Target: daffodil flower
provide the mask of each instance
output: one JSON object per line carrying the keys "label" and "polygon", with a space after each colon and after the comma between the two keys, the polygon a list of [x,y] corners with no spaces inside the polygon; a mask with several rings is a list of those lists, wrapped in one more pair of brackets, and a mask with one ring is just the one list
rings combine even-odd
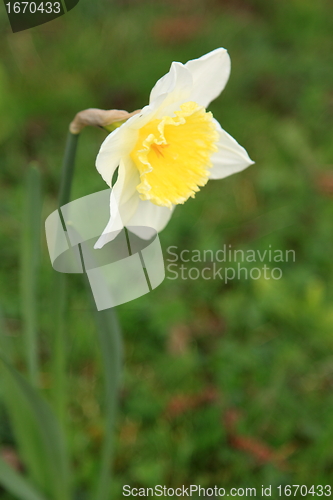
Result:
{"label": "daffodil flower", "polygon": [[176,205],[182,204],[195,194],[211,179],[221,179],[244,169],[253,163],[246,152],[220,125],[206,109],[209,105],[224,89],[230,74],[230,58],[225,48],[219,48],[199,58],[189,61],[185,64],[173,62],[169,72],[156,83],[151,92],[149,104],[111,133],[104,141],[97,156],[96,167],[107,184],[111,187],[114,174],[119,165],[118,176],[111,192],[111,217],[103,233],[94,247],[99,248],[112,239],[112,233],[126,226],[148,226],[160,231],[166,226]]}

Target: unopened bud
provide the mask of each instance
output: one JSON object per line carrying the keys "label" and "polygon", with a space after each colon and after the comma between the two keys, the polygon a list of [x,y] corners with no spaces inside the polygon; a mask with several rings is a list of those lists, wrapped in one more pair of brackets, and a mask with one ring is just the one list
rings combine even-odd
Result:
{"label": "unopened bud", "polygon": [[95,108],[91,108],[78,112],[70,125],[70,132],[73,134],[79,134],[84,127],[88,126],[92,126],[105,128],[110,131],[116,128],[128,119],[141,111],[142,110],[137,110],[131,113],[123,110],[103,110]]}

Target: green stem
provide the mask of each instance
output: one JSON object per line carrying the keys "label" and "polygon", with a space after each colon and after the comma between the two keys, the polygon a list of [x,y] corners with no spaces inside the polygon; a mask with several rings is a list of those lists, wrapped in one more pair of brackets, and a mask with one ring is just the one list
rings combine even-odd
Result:
{"label": "green stem", "polygon": [[121,376],[123,352],[121,330],[114,307],[103,311],[96,312],[96,319],[101,352],[103,360],[105,387],[106,410],[105,431],[101,461],[101,466],[96,490],[92,500],[110,500],[110,493],[112,476],[111,472],[114,452],[114,434],[118,408],[118,399]]}
{"label": "green stem", "polygon": [[[101,466],[97,481],[96,489],[93,496],[93,500],[109,500],[111,485],[111,470],[113,458],[114,442],[114,432],[118,403],[118,395],[122,363],[122,336],[115,310],[111,308],[97,313],[95,304],[93,304],[96,314],[96,320],[103,364],[105,383],[106,415],[106,426],[101,461]],[[58,273],[57,300],[57,333],[54,346],[54,374],[55,398],[58,415],[62,424],[65,425],[66,395],[66,349],[64,321],[66,302],[66,275]],[[65,153],[59,199],[59,208],[70,201],[70,193],[73,176],[78,136],[69,133]],[[91,297],[90,285],[89,292]]]}
{"label": "green stem", "polygon": [[72,182],[74,174],[75,163],[79,134],[73,134],[69,132],[68,134],[66,146],[64,155],[61,178],[59,195],[58,200],[58,204],[59,208],[66,204],[70,201],[70,197]]}
{"label": "green stem", "polygon": [[105,417],[105,432],[104,434],[100,468],[97,478],[96,485],[91,495],[91,500],[109,500],[111,495],[112,475],[112,468],[114,452],[114,435],[118,409],[118,398],[122,372],[123,358],[122,334],[115,308],[111,308],[100,311],[96,311],[96,306],[92,298],[89,282],[86,275],[85,280],[95,315],[103,367],[105,390],[105,404],[106,408]]}
{"label": "green stem", "polygon": [[[65,325],[66,307],[66,300],[67,296],[66,292],[67,278],[66,274],[58,273],[56,276],[55,291],[56,289],[55,304],[55,333],[52,362],[54,397],[56,411],[61,425],[65,427],[67,397],[66,365],[67,337]],[[59,209],[70,201],[71,188],[74,174],[75,162],[78,140],[78,136],[69,132],[68,134],[64,157],[62,169],[58,205]]]}
{"label": "green stem", "polygon": [[25,334],[25,344],[26,360],[30,381],[32,385],[37,386],[39,381],[39,367],[38,352],[37,329],[37,282],[38,270],[40,259],[41,213],[41,176],[39,171],[34,165],[30,165],[26,176],[25,202],[23,218],[23,228],[21,268],[21,287],[22,309],[23,326]]}

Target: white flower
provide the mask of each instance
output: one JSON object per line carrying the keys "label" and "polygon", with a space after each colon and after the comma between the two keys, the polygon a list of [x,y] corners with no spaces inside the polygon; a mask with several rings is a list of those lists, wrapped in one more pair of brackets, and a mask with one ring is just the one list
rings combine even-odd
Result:
{"label": "white flower", "polygon": [[96,163],[97,169],[107,184],[111,187],[113,175],[119,165],[118,177],[111,192],[111,214],[110,221],[94,248],[100,248],[114,237],[110,233],[121,229],[125,226],[148,226],[160,231],[165,227],[170,218],[175,205],[183,203],[211,179],[220,179],[244,169],[253,163],[245,150],[228,134],[205,108],[219,95],[226,85],[230,72],[230,59],[226,49],[219,48],[198,59],[188,61],[185,65],[173,61],[169,72],[158,81],[151,91],[149,104],[139,113],[129,119],[107,137],[100,148]]}

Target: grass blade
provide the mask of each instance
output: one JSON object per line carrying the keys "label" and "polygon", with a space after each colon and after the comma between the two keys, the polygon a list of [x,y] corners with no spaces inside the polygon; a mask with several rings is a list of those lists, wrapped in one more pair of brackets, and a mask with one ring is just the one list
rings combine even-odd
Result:
{"label": "grass blade", "polygon": [[39,488],[54,500],[70,500],[69,476],[69,464],[63,438],[56,418],[47,402],[43,399],[35,388],[6,360],[4,356],[0,355],[7,377],[6,383],[5,400],[23,458]]}
{"label": "grass blade", "polygon": [[2,486],[20,500],[46,500],[46,498],[39,493],[35,489],[22,475],[18,473],[2,459],[0,457],[0,482]]}
{"label": "grass blade", "polygon": [[40,256],[41,216],[41,176],[39,170],[35,165],[31,164],[28,169],[26,180],[23,220],[21,266],[21,289],[22,305],[23,325],[25,336],[26,361],[30,380],[33,385],[37,386],[39,374],[37,331],[37,281]]}

